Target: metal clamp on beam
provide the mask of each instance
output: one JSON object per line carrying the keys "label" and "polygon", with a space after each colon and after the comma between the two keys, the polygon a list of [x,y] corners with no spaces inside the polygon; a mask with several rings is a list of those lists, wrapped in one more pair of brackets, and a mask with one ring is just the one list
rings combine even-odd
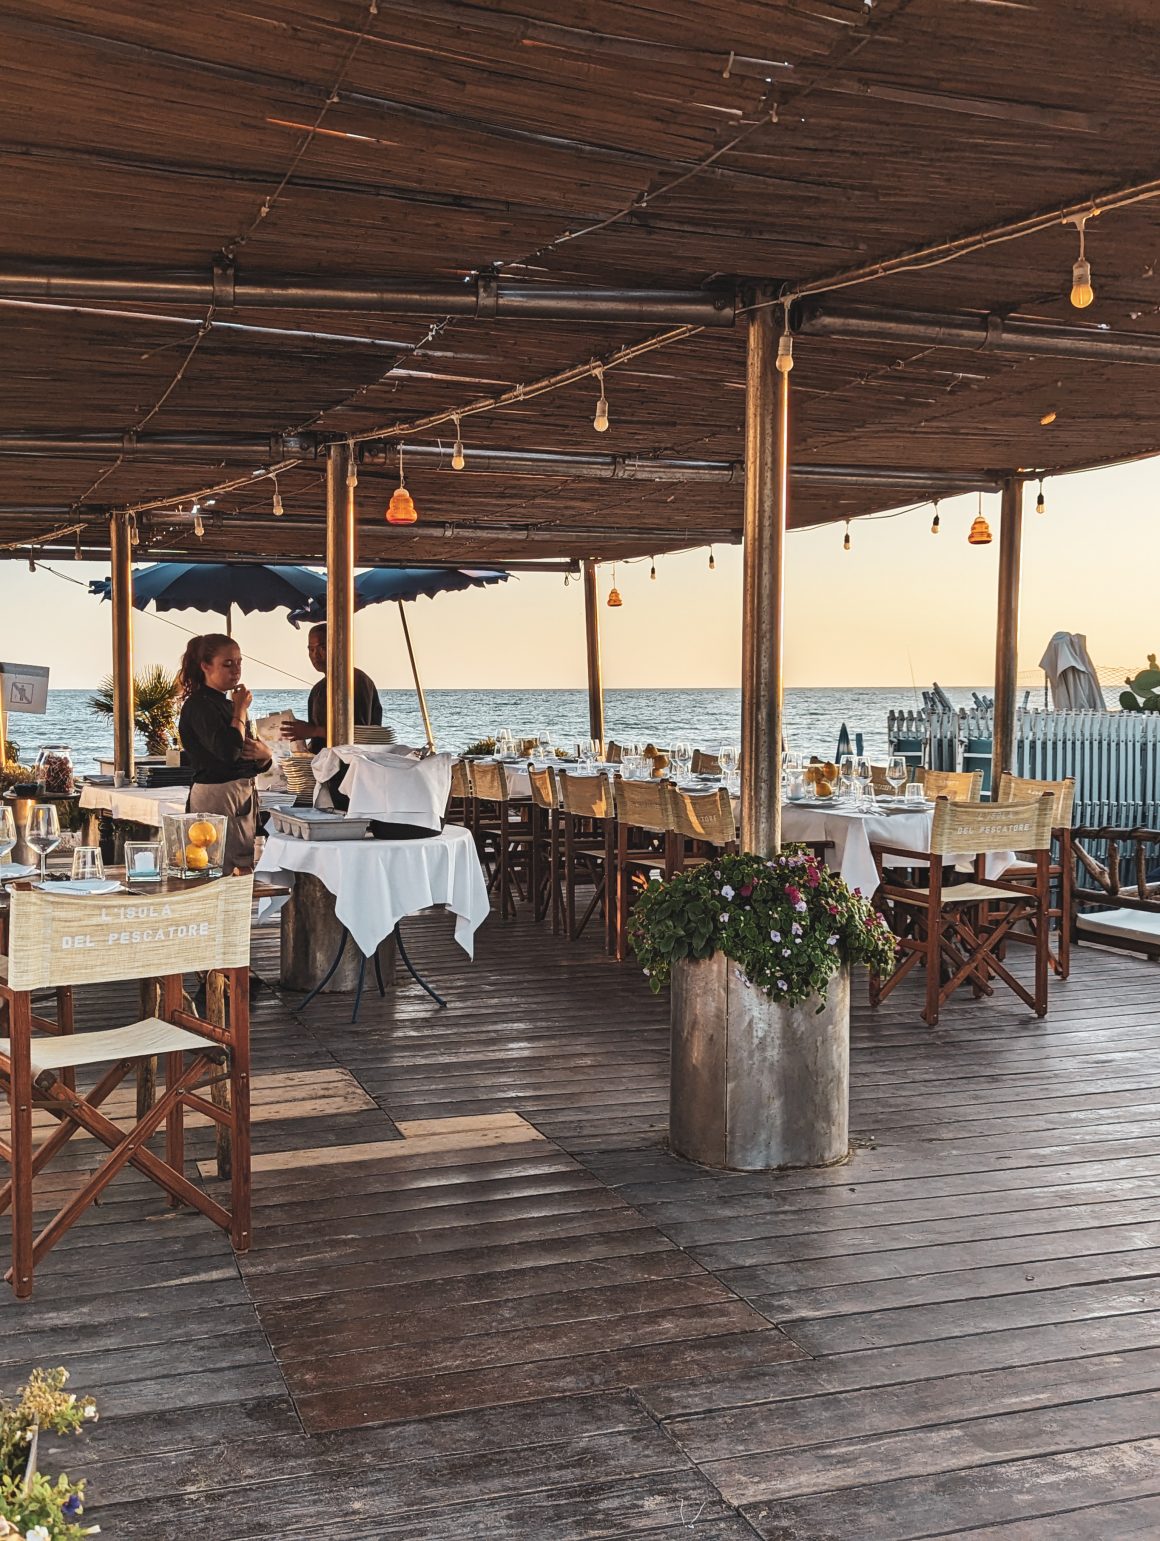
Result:
{"label": "metal clamp on beam", "polygon": [[494,273],[481,273],[476,280],[476,318],[481,319],[495,319],[498,307],[498,279]]}
{"label": "metal clamp on beam", "polygon": [[986,316],[986,333],[980,344],[981,350],[1001,345],[1003,338],[1003,317],[993,312]]}
{"label": "metal clamp on beam", "polygon": [[227,263],[215,262],[213,267],[212,288],[212,302],[214,309],[233,309],[236,304],[236,270],[233,262]]}

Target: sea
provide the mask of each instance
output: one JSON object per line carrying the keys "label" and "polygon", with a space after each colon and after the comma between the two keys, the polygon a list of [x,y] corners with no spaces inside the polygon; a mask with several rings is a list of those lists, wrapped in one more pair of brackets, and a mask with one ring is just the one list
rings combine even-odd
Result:
{"label": "sea", "polygon": [[[587,691],[580,689],[540,690],[435,690],[426,692],[437,747],[457,751],[506,727],[518,738],[548,733],[558,747],[569,748],[587,734]],[[738,741],[740,729],[740,690],[735,688],[662,689],[608,689],[605,694],[606,736],[613,739],[650,741],[662,745],[682,740],[712,752]],[[862,733],[867,754],[883,757],[887,744],[887,713],[922,705],[912,686],[901,687],[788,689],[785,700],[787,742],[804,754],[834,755],[843,723],[851,736]],[[67,745],[79,772],[96,773],[98,760],[111,756],[112,738],[110,719],[92,713],[86,690],[50,690],[44,716],[11,716],[9,735],[20,747],[22,762],[33,763],[41,746]],[[405,690],[383,690],[384,722],[393,727],[399,742],[422,744],[422,722],[414,694]],[[286,708],[305,714],[306,691],[256,690],[251,714],[255,718]],[[971,705],[972,687],[944,688],[955,707]]]}

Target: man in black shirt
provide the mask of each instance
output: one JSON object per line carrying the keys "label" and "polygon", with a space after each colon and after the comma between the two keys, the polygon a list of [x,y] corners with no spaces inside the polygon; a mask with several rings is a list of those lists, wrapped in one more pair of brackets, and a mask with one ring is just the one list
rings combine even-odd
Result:
{"label": "man in black shirt", "polygon": [[[308,749],[316,752],[326,746],[327,722],[327,684],[325,674],[327,663],[327,629],[324,623],[312,627],[308,635],[308,655],[312,664],[323,676],[312,689],[308,698],[307,721],[293,719],[283,724],[282,737],[298,741],[306,740]],[[356,668],[354,672],[354,721],[356,726],[378,726],[382,724],[382,705],[376,685],[366,673]]]}

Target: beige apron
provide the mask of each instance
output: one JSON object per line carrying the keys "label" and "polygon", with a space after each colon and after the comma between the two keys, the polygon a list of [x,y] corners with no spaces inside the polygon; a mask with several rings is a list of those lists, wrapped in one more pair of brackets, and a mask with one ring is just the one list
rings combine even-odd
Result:
{"label": "beige apron", "polygon": [[197,783],[191,786],[187,806],[188,812],[222,814],[228,816],[223,865],[227,875],[236,868],[249,869],[253,867],[257,824],[257,799],[253,779],[245,778],[219,784]]}

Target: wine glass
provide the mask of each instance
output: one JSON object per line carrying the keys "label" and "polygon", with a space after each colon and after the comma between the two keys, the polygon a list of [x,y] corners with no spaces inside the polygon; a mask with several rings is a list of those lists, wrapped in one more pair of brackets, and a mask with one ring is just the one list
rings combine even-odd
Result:
{"label": "wine glass", "polygon": [[678,778],[687,775],[690,769],[692,756],[692,750],[690,744],[685,741],[676,741],[673,745],[671,755],[673,768]]}
{"label": "wine glass", "polygon": [[9,806],[0,805],[0,858],[6,858],[14,847],[16,843],[16,828],[12,810]]}
{"label": "wine glass", "polygon": [[738,751],[735,745],[721,745],[718,756],[723,778],[728,781],[735,771],[738,761]]}
{"label": "wine glass", "polygon": [[46,857],[59,845],[61,836],[58,814],[55,805],[38,803],[32,809],[28,824],[27,839],[29,845],[40,854],[40,882],[45,882],[47,878]]}
{"label": "wine glass", "polygon": [[803,767],[801,752],[786,748],[782,756],[782,767],[788,777],[792,778],[796,776],[800,777]]}
{"label": "wine glass", "polygon": [[903,755],[890,755],[886,769],[886,779],[893,789],[896,799],[899,794],[899,788],[906,783],[908,772],[906,761]]}
{"label": "wine glass", "polygon": [[72,880],[77,881],[88,882],[104,879],[103,857],[98,847],[80,846],[74,850],[72,861]]}
{"label": "wine glass", "polygon": [[546,763],[553,758],[552,747],[552,736],[548,730],[541,730],[538,736],[538,745],[540,758]]}
{"label": "wine glass", "polygon": [[855,757],[852,753],[848,753],[841,756],[839,764],[839,774],[841,778],[851,782],[855,779]]}

